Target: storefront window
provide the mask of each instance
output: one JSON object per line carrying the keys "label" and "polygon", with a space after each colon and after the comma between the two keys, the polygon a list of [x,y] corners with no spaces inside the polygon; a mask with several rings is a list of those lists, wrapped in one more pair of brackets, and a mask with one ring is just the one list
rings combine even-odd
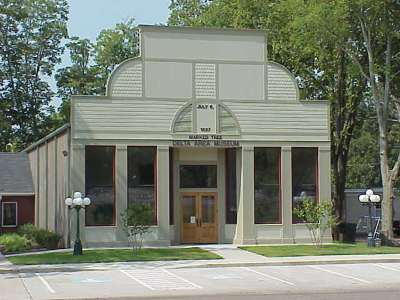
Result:
{"label": "storefront window", "polygon": [[3,215],[2,222],[2,226],[9,227],[13,227],[17,226],[17,203],[15,202],[3,202],[2,205],[2,217]]}
{"label": "storefront window", "polygon": [[254,186],[255,190],[254,194],[255,208],[254,206],[255,223],[259,224],[264,223],[280,223],[281,220],[280,215],[280,207],[281,203],[280,198],[280,148],[255,148],[254,153],[254,167],[255,171],[254,180]]}
{"label": "storefront window", "polygon": [[156,174],[155,170],[156,158],[156,147],[148,147],[136,146],[134,147],[128,147],[128,206],[132,205],[135,203],[142,203],[151,206],[153,213],[153,223],[157,224],[156,211],[156,194],[155,190]]}
{"label": "storefront window", "polygon": [[237,188],[236,165],[236,148],[228,148],[225,153],[226,157],[226,162],[225,160],[226,166],[226,224],[236,224],[237,220]]}
{"label": "storefront window", "polygon": [[85,209],[87,226],[102,226],[115,225],[115,203],[114,199],[115,195],[114,182],[114,160],[115,148],[112,146],[86,146],[85,161],[85,172],[86,194],[91,200],[91,204]]}
{"label": "storefront window", "polygon": [[[317,148],[292,148],[292,194],[293,200],[292,204],[293,208],[297,207],[306,199],[310,199],[317,202],[317,192],[318,162],[318,153]],[[299,223],[300,221],[293,213],[293,223]]]}
{"label": "storefront window", "polygon": [[217,188],[217,165],[180,165],[180,188]]}

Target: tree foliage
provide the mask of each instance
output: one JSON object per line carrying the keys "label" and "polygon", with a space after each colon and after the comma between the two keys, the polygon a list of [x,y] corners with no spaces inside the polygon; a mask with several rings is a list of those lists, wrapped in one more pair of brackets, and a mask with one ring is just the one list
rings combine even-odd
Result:
{"label": "tree foliage", "polygon": [[59,111],[64,123],[69,121],[70,101],[70,96],[75,95],[104,95],[108,78],[117,65],[126,59],[138,56],[139,52],[139,44],[136,27],[133,17],[127,21],[116,24],[113,28],[101,30],[94,44],[87,39],[82,39],[78,37],[71,37],[66,45],[70,55],[71,65],[58,70],[56,76],[58,91],[58,95],[62,101]]}
{"label": "tree foliage", "polygon": [[49,105],[53,94],[46,79],[53,74],[55,65],[59,63],[63,48],[60,41],[68,35],[66,26],[68,11],[67,1],[63,0],[0,0],[0,108],[3,113],[0,117],[0,128],[1,132],[0,149],[4,149],[6,143],[13,142],[19,150],[47,133],[53,120],[49,115],[55,110]]}

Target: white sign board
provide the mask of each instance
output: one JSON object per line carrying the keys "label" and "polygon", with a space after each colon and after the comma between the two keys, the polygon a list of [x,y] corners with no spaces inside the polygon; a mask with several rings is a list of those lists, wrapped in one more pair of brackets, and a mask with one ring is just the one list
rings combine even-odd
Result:
{"label": "white sign board", "polygon": [[196,119],[197,131],[198,133],[207,134],[215,134],[217,129],[217,120],[216,116],[217,112],[217,104],[200,103],[196,105]]}

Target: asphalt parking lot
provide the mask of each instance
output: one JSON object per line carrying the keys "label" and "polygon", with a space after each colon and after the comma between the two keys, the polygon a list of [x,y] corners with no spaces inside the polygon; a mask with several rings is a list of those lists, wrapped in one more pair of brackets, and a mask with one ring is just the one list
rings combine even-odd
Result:
{"label": "asphalt parking lot", "polygon": [[400,263],[356,264],[294,266],[236,267],[167,269],[163,268],[123,268],[119,270],[66,272],[38,273],[0,274],[0,299],[8,300],[31,299],[35,300],[50,299],[79,299],[102,298],[107,299],[129,297],[147,297],[197,295],[271,294],[290,293],[327,292],[376,289],[398,289],[400,295]]}

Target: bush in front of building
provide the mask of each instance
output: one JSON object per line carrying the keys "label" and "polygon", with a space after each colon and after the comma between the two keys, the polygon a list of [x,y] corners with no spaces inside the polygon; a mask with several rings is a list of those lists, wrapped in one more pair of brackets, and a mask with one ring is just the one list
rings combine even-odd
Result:
{"label": "bush in front of building", "polygon": [[25,251],[30,250],[32,246],[31,241],[24,236],[21,236],[15,233],[10,233],[8,234],[4,234],[0,236],[0,245],[2,249],[1,251],[5,254],[22,252]]}
{"label": "bush in front of building", "polygon": [[127,236],[128,240],[131,244],[133,248],[134,254],[137,255],[142,247],[144,235],[149,232],[153,217],[151,205],[145,204],[146,203],[134,202],[128,207],[125,212],[121,214],[123,229]]}
{"label": "bush in front of building", "polygon": [[32,224],[26,224],[19,227],[17,232],[22,236],[23,236],[37,244],[40,248],[41,247],[48,249],[57,249],[59,245],[61,239],[60,235],[50,230],[42,229],[37,228],[37,227]]}
{"label": "bush in front of building", "polygon": [[50,250],[58,248],[61,238],[62,237],[58,234],[52,231],[43,229],[38,229],[35,233],[34,237],[36,242],[41,246],[45,248]]}
{"label": "bush in front of building", "polygon": [[312,199],[305,198],[297,207],[294,208],[294,213],[300,220],[304,222],[306,226],[310,233],[313,244],[318,247],[322,246],[325,233],[328,229],[331,229],[336,226],[338,222],[333,211],[333,206],[331,201],[316,202]]}
{"label": "bush in front of building", "polygon": [[28,223],[18,227],[17,232],[19,235],[24,236],[28,239],[32,241],[35,241],[35,232],[39,229],[30,223]]}

